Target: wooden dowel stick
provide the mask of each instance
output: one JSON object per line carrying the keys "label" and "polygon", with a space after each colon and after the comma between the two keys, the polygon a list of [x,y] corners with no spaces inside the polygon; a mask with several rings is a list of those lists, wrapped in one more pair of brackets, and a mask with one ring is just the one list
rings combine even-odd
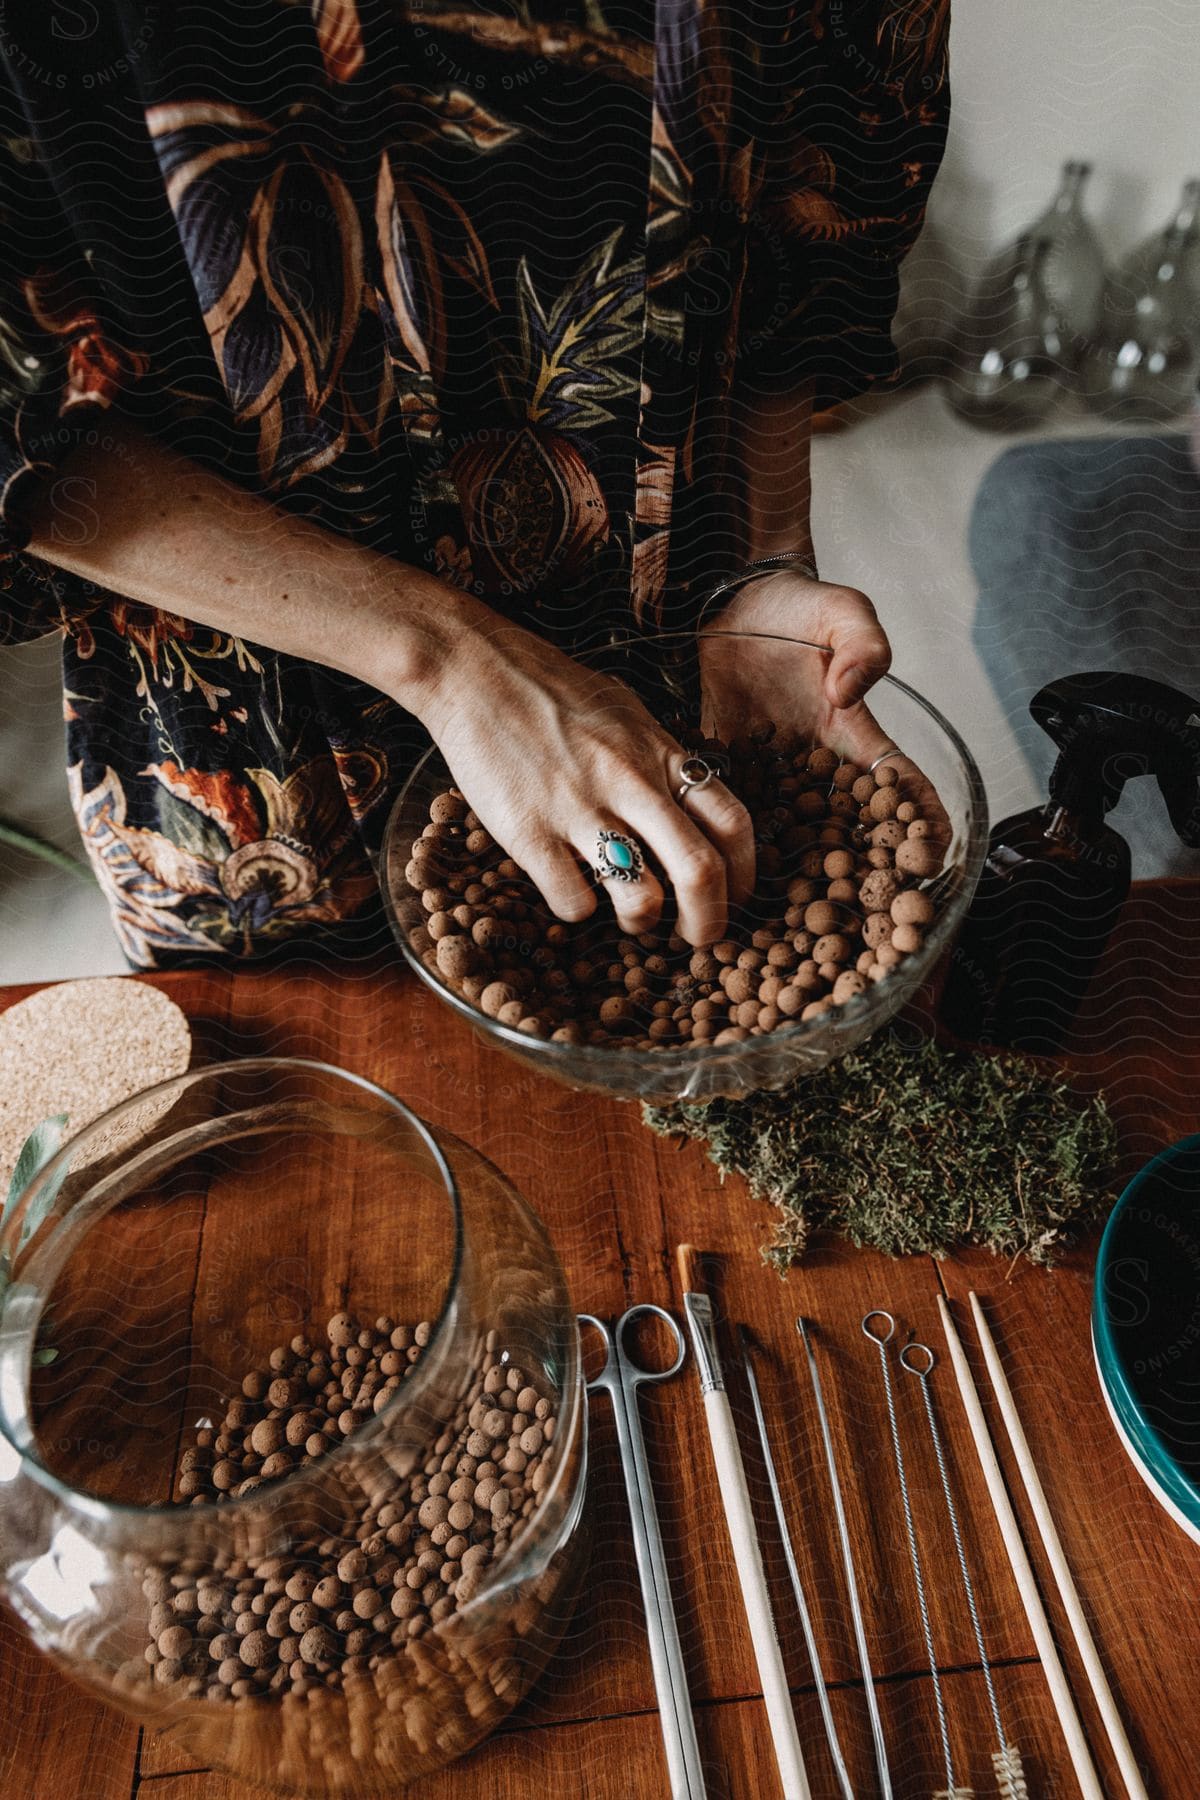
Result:
{"label": "wooden dowel stick", "polygon": [[784,1800],[812,1800],[766,1579],[737,1434],[721,1370],[710,1298],[703,1289],[698,1252],[690,1245],[680,1245],[677,1253],[685,1311],[697,1361],[713,1459],[764,1699]]}
{"label": "wooden dowel stick", "polygon": [[783,1791],[788,1800],[808,1800],[810,1793],[801,1748],[755,1529],[743,1464],[728,1398],[724,1390],[713,1390],[704,1399],[712,1452],[751,1637]]}
{"label": "wooden dowel stick", "polygon": [[1130,1800],[1150,1800],[1106,1676],[1039,1477],[995,1342],[977,1295],[971,1291],[969,1298],[990,1379],[1041,1540],[1116,1760]]}
{"label": "wooden dowel stick", "polygon": [[1052,1632],[996,1458],[972,1373],[945,1297],[938,1295],[938,1306],[947,1345],[992,1506],[1046,1678],[1079,1786],[1086,1800],[1105,1800],[1084,1732],[1054,1641]]}

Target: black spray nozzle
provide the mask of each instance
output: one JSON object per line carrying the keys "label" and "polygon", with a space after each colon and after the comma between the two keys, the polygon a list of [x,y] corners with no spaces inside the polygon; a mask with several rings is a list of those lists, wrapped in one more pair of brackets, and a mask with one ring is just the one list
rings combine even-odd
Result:
{"label": "black spray nozzle", "polygon": [[1041,688],[1029,703],[1032,716],[1061,751],[1050,779],[1050,797],[1055,803],[1097,822],[1118,802],[1126,780],[1146,773],[1156,776],[1174,829],[1186,845],[1200,849],[1200,703],[1163,683],[1117,672],[1093,672],[1064,677]]}

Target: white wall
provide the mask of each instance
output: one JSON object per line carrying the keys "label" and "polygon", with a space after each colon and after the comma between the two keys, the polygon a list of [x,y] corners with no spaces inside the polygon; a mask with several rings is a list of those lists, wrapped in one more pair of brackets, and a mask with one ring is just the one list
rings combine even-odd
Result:
{"label": "white wall", "polygon": [[1108,256],[1119,257],[1168,214],[1186,176],[1200,176],[1200,5],[1197,0],[951,0],[952,125],[946,163],[934,192],[929,221],[954,254],[973,261],[1032,221],[1051,198],[1059,165],[1072,156],[1094,163],[1087,203]]}

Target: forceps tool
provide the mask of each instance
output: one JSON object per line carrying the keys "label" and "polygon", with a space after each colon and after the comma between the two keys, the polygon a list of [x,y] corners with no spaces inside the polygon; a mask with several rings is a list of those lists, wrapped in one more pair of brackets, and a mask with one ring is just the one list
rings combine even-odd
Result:
{"label": "forceps tool", "polygon": [[[644,1384],[670,1379],[683,1367],[687,1342],[674,1316],[656,1305],[645,1303],[631,1307],[610,1327],[591,1314],[579,1314],[579,1323],[598,1330],[605,1344],[606,1360],[599,1374],[587,1383],[588,1392],[605,1391],[611,1399],[626,1490],[670,1782],[672,1800],[704,1800],[707,1791],[703,1773],[638,1406],[638,1389]],[[625,1345],[628,1328],[643,1316],[657,1318],[670,1332],[677,1352],[665,1369],[646,1369]]]}

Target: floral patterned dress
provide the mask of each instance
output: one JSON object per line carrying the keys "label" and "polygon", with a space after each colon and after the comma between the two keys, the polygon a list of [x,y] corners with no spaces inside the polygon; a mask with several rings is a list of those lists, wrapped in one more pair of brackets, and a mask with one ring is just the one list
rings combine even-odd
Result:
{"label": "floral patterned dress", "polygon": [[32,487],[56,477],[60,529],[89,529],[88,493],[61,463],[78,443],[105,444],[106,418],[117,412],[231,478],[387,554],[425,566],[576,649],[616,626],[648,630],[687,616],[688,598],[743,554],[738,468],[727,431],[729,385],[742,374],[780,386],[808,379],[825,407],[892,375],[897,266],[918,231],[946,131],[945,0],[583,0],[577,5],[463,0],[105,0],[70,12],[83,35],[64,36],[57,8],[8,9],[0,87],[0,640],[63,628],[69,779],[82,834],[130,961],[144,968],[219,954],[254,955],[285,938],[374,916],[377,836],[417,741],[413,720],[372,688],[70,579],[23,554],[22,511]]}

